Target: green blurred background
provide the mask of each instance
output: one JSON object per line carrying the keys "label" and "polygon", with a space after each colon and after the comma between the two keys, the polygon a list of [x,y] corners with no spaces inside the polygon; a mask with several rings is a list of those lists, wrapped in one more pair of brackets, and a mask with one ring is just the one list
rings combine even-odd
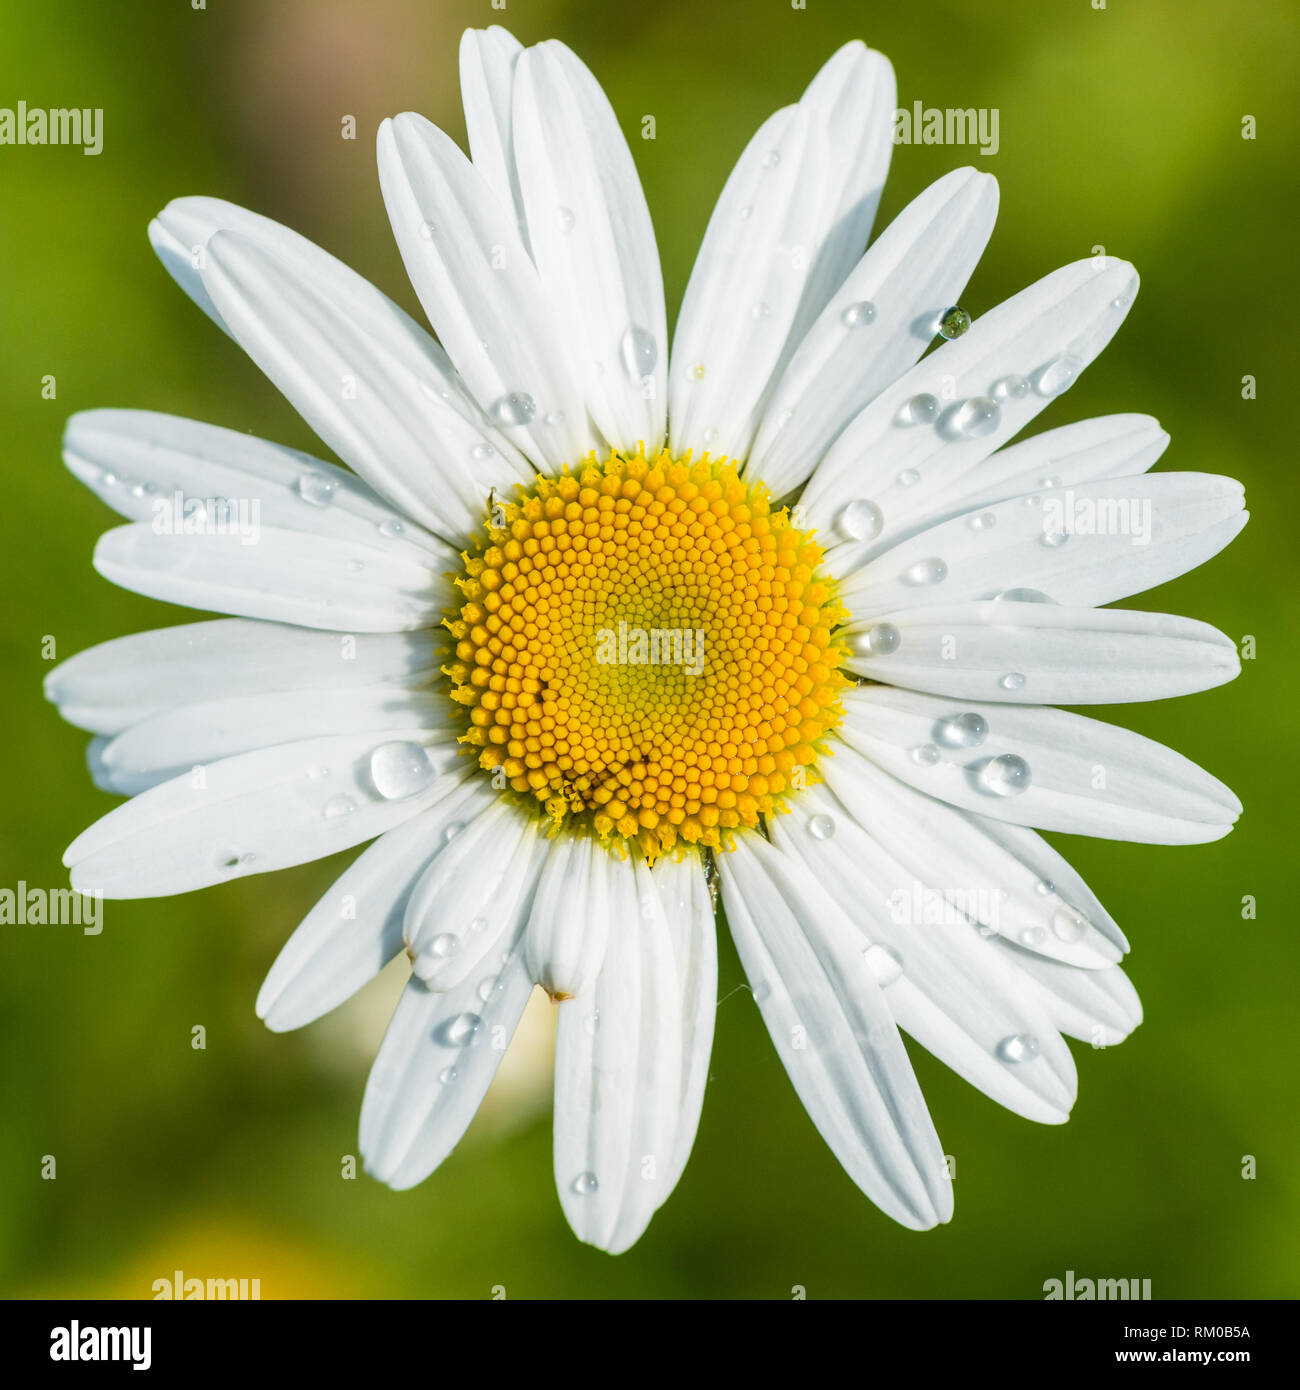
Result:
{"label": "green blurred background", "polygon": [[[101,937],[62,927],[0,927],[0,1288],[9,1294],[150,1296],[152,1280],[172,1274],[258,1277],[269,1296],[520,1297],[790,1297],[1041,1297],[1044,1279],[1065,1275],[1151,1278],[1155,1296],[1294,1296],[1298,1220],[1294,760],[1297,736],[1294,270],[1300,94],[1296,10],[1269,0],[964,4],[671,0],[633,7],[589,0],[429,3],[405,0],[121,4],[4,0],[0,105],[104,107],[104,153],[0,146],[0,384],[7,462],[0,601],[5,605],[0,710],[12,755],[0,808],[0,884],[64,885],[63,846],[114,802],[87,781],[82,736],[41,702],[42,640],[53,635],[60,659],[104,639],[194,616],[114,589],[89,569],[94,538],[116,520],[61,468],[58,438],[69,412],[107,404],[192,415],[308,449],[320,447],[263,376],[173,287],[147,247],[145,223],[172,196],[214,193],[286,222],[341,256],[418,314],[386,225],[374,170],[373,135],[382,116],[414,107],[462,139],[455,50],[462,27],[504,21],[525,43],[556,35],[576,47],[608,89],[631,139],[655,220],[673,315],[715,196],[748,135],[846,39],[861,36],[893,59],[901,104],[999,108],[1001,151],[898,147],[877,227],[948,167],[975,162],[1001,180],[1001,221],[964,301],[974,314],[1098,244],[1137,263],[1144,288],[1119,338],[1042,425],[1127,409],[1155,413],[1174,438],[1160,467],[1222,472],[1245,480],[1254,518],[1240,542],[1208,567],[1133,605],[1193,614],[1259,646],[1235,685],[1160,706],[1094,711],[1172,744],[1232,784],[1247,806],[1239,830],[1211,847],[1159,848],[1056,837],[1128,932],[1148,1022],[1120,1050],[1078,1050],[1081,1097],[1068,1127],[1039,1128],[1000,1110],[915,1047],[916,1064],[957,1177],[955,1221],[926,1236],[902,1231],[860,1196],[822,1145],[781,1072],[728,943],[723,945],[716,1049],[696,1152],[678,1191],[631,1253],[613,1260],[571,1239],[551,1187],[547,1014],[531,1019],[475,1127],[436,1176],[409,1194],[343,1178],[368,1064],[401,983],[389,974],[317,1026],[277,1038],[254,1019],[254,994],[278,947],[342,864],[325,862],[172,900],[108,904]],[[644,113],[657,116],[657,140],[636,139]],[[358,139],[340,139],[342,115],[357,116]],[[1242,400],[1243,375],[1258,377],[1258,400]],[[43,1154],[56,1155],[57,1179],[41,1180]],[[1257,117],[1258,139],[1242,140],[1242,116]]]}

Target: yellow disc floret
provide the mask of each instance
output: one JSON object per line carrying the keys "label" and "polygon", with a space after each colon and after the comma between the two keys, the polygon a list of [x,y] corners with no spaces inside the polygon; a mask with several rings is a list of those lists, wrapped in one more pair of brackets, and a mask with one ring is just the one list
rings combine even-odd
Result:
{"label": "yellow disc floret", "polygon": [[467,554],[458,584],[464,603],[446,624],[455,642],[455,661],[445,669],[469,721],[462,741],[474,747],[481,766],[559,823],[585,823],[600,839],[635,841],[651,861],[680,841],[725,849],[729,833],[779,809],[782,796],[809,780],[820,740],[841,719],[842,647],[832,633],[845,616],[829,581],[819,575],[822,549],[726,460],[625,457],[617,453],[493,503],[485,544]]}

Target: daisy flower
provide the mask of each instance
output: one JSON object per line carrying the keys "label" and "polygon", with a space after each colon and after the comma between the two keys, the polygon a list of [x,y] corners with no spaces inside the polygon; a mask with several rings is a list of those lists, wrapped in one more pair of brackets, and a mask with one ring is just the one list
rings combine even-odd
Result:
{"label": "daisy flower", "polygon": [[973,321],[958,302],[996,218],[995,180],[965,167],[929,186],[866,248],[891,153],[895,82],[887,60],[855,41],[833,55],[798,100],[767,119],[741,155],[713,211],[670,344],[655,236],[632,157],[602,88],[564,44],[524,47],[498,27],[464,35],[459,61],[471,157],[418,114],[385,120],[377,136],[380,183],[392,230],[435,338],[377,289],[288,228],[211,197],[177,199],[149,227],[152,246],[182,288],[260,366],[347,469],[241,433],[141,410],[89,410],[68,422],[65,461],[127,523],[101,537],[95,568],[130,591],[230,616],[116,639],[67,660],[47,683],[65,718],[94,735],[88,759],[98,785],[131,798],[77,837],[65,855],[75,887],[117,898],[177,894],[369,844],[300,925],[270,970],[256,1007],[272,1030],[298,1028],[337,1006],[403,951],[413,970],[373,1067],[362,1107],[360,1145],[370,1173],[398,1189],[427,1178],[467,1129],[535,984],[557,1001],[553,1166],[563,1211],[580,1239],[615,1253],[635,1243],[684,1170],[701,1111],[716,1012],[718,899],[772,1040],[809,1115],[853,1181],[891,1218],[919,1230],[950,1219],[953,1186],[901,1032],[1018,1116],[1062,1123],[1077,1092],[1068,1036],[1108,1047],[1140,1022],[1139,1000],[1117,963],[1128,945],[1109,913],[1036,829],[1175,845],[1223,836],[1241,808],[1229,789],[1172,750],[1120,727],[1052,707],[1157,699],[1215,687],[1239,671],[1233,642],[1199,621],[1104,606],[1176,577],[1225,547],[1247,519],[1238,483],[1202,473],[1149,473],[1168,437],[1142,414],[1086,419],[1009,443],[1079,376],[1121,325],[1138,287],[1132,266],[1108,256],[1064,266]]}

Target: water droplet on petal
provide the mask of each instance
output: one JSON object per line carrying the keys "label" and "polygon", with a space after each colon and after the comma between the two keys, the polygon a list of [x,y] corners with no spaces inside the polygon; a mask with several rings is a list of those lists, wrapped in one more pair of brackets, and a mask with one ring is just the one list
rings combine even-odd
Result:
{"label": "water droplet on petal", "polygon": [[959,306],[952,306],[943,312],[938,321],[937,330],[940,336],[947,340],[952,340],[961,336],[970,329],[972,320],[968,312]]}
{"label": "water droplet on petal", "polygon": [[1005,602],[1038,603],[1054,604],[1056,601],[1042,591],[1034,588],[1011,588],[997,592],[994,596],[994,601]]}
{"label": "water droplet on petal", "polygon": [[471,455],[475,460],[482,461],[492,457],[496,452],[495,447],[487,443],[478,443],[471,450]]}
{"label": "water droplet on petal", "polygon": [[448,844],[460,833],[463,828],[462,824],[458,822],[452,822],[444,829],[443,836],[443,840],[444,844]]}
{"label": "water droplet on petal", "polygon": [[827,815],[816,815],[811,818],[808,826],[809,832],[812,837],[819,840],[826,840],[834,837],[836,828],[834,819]]}
{"label": "water droplet on petal", "polygon": [[1035,885],[1034,891],[1041,896],[1046,896],[1052,894],[1055,890],[1055,885],[1049,880],[1044,879],[1038,881]]}
{"label": "water droplet on petal", "polygon": [[858,499],[849,503],[840,511],[835,524],[842,535],[851,540],[870,540],[879,535],[883,527],[883,516],[879,508],[868,499]]}
{"label": "water droplet on petal", "polygon": [[750,307],[751,318],[757,321],[771,316],[771,310],[767,303],[763,301],[757,301]]}
{"label": "water droplet on petal", "polygon": [[336,490],[336,482],[318,473],[308,472],[299,476],[296,485],[296,491],[302,500],[315,507],[326,507],[332,500]]}
{"label": "water droplet on petal", "polygon": [[1020,933],[1021,943],[1031,948],[1041,944],[1045,938],[1045,931],[1040,927],[1031,927],[1023,929]]}
{"label": "water droplet on petal", "polygon": [[940,414],[940,403],[937,397],[929,393],[920,393],[910,398],[900,409],[896,418],[899,423],[907,425],[917,425],[934,422]]}
{"label": "water droplet on petal", "polygon": [[499,987],[499,980],[497,976],[490,976],[482,980],[478,986],[476,992],[480,1001],[486,1003]]}
{"label": "water droplet on petal", "polygon": [[896,481],[898,485],[909,489],[920,481],[920,473],[914,469],[907,469],[900,472],[897,476]]}
{"label": "water droplet on petal", "polygon": [[440,1083],[444,1085],[453,1084],[458,1078],[458,1073],[455,1068],[449,1067],[441,1070],[438,1075]]}
{"label": "water droplet on petal", "polygon": [[658,347],[655,338],[647,329],[630,324],[621,338],[620,351],[623,366],[628,376],[635,382],[639,382],[652,375],[658,362]]}
{"label": "water droplet on petal", "polygon": [[328,800],[323,808],[322,814],[327,819],[335,819],[349,815],[356,810],[356,803],[352,797],[344,795],[339,795]]}
{"label": "water droplet on petal", "polygon": [[566,235],[571,232],[575,224],[575,215],[571,209],[561,205],[557,210],[557,218],[561,233]]}
{"label": "water droplet on petal", "polygon": [[887,987],[897,981],[903,973],[903,963],[900,954],[889,946],[882,943],[873,943],[866,947],[863,953],[866,962],[881,987]]}
{"label": "water droplet on petal", "polygon": [[441,933],[433,938],[430,944],[430,954],[439,959],[446,959],[453,955],[460,949],[461,939],[453,933]]}
{"label": "water droplet on petal", "polygon": [[349,572],[356,573],[364,571],[365,565],[360,559],[352,558],[347,561],[346,567]]}
{"label": "water droplet on petal", "polygon": [[985,437],[995,432],[1001,424],[1001,408],[995,400],[987,396],[978,396],[967,399],[955,415],[955,425],[960,432],[968,437]]}
{"label": "water droplet on petal", "polygon": [[1051,927],[1054,934],[1061,940],[1068,943],[1077,942],[1083,935],[1088,923],[1082,915],[1067,907],[1055,910],[1051,919]]}
{"label": "water droplet on petal", "polygon": [[762,158],[762,166],[766,169],[771,169],[779,165],[781,158],[780,152],[775,149],[770,149]]}
{"label": "water droplet on petal", "polygon": [[1032,778],[1030,766],[1023,758],[1012,754],[1005,754],[986,760],[977,775],[978,785],[989,795],[1004,797],[1021,794],[1030,786]]}
{"label": "water droplet on petal", "polygon": [[600,1027],[600,1015],[598,1010],[594,1010],[584,1017],[582,1021],[584,1030],[590,1036],[595,1036]]}
{"label": "water droplet on petal", "polygon": [[401,537],[404,533],[404,526],[402,522],[394,518],[379,523],[377,528],[380,534],[389,539],[395,539]]}
{"label": "water droplet on petal", "polygon": [[1055,355],[1035,373],[1032,379],[1034,390],[1039,394],[1046,397],[1053,397],[1060,394],[1073,384],[1083,366],[1082,360],[1069,353]]}
{"label": "water droplet on petal", "polygon": [[382,744],[373,751],[370,761],[370,777],[378,793],[387,800],[401,799],[412,796],[428,787],[435,778],[436,770],[425,748],[416,742],[400,741]]}
{"label": "water droplet on petal", "polygon": [[1016,374],[1001,377],[990,387],[990,393],[994,399],[1000,402],[1022,399],[1030,391],[1030,384],[1027,378]]}
{"label": "water droplet on petal", "polygon": [[906,569],[902,576],[903,582],[914,587],[928,586],[942,582],[948,576],[948,566],[940,557],[928,557],[915,562]]}
{"label": "water droplet on petal", "polygon": [[842,324],[847,328],[852,329],[867,326],[875,320],[877,313],[875,305],[869,301],[863,300],[852,303],[845,307],[840,316]]}
{"label": "water droplet on petal", "polygon": [[1026,678],[1022,673],[1014,672],[1003,675],[998,682],[1000,688],[1007,691],[1021,690],[1025,686]]}
{"label": "water droplet on petal", "polygon": [[1036,1038],[1028,1034],[1016,1034],[1003,1039],[997,1045],[996,1054],[1001,1061],[1010,1064],[1015,1064],[1030,1061],[1039,1055],[1039,1046]]}
{"label": "water droplet on petal", "polygon": [[984,717],[974,712],[966,712],[961,714],[951,715],[939,721],[936,727],[935,736],[939,743],[952,748],[968,748],[977,747],[985,741],[988,733],[988,724]]}
{"label": "water droplet on petal", "polygon": [[1064,545],[1069,539],[1069,532],[1062,530],[1049,530],[1042,533],[1039,537],[1040,543],[1049,548],[1058,548]]}
{"label": "water droplet on petal", "polygon": [[536,400],[530,395],[521,391],[502,396],[493,403],[490,413],[495,423],[503,427],[514,428],[525,426],[535,417],[537,409]]}
{"label": "water droplet on petal", "polygon": [[443,1047],[461,1048],[473,1044],[476,1040],[483,1021],[477,1014],[464,1012],[445,1020],[433,1030],[433,1040]]}
{"label": "water droplet on petal", "polygon": [[940,755],[939,750],[934,744],[924,744],[912,748],[910,754],[912,761],[921,766],[934,766],[939,760]]}
{"label": "water droplet on petal", "polygon": [[591,1195],[598,1191],[599,1184],[595,1174],[588,1171],[580,1174],[574,1178],[571,1184],[571,1190],[575,1195],[584,1196]]}
{"label": "water droplet on petal", "polygon": [[901,641],[901,635],[897,627],[888,623],[878,623],[866,630],[850,634],[848,641],[853,654],[862,657],[876,657],[891,654],[899,648]]}
{"label": "water droplet on petal", "polygon": [[967,524],[969,529],[980,531],[993,529],[997,523],[997,515],[992,512],[982,512],[969,517]]}

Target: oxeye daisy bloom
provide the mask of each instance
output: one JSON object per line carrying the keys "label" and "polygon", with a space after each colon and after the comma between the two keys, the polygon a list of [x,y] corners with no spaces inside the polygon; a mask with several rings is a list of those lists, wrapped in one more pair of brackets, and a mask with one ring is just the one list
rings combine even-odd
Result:
{"label": "oxeye daisy bloom", "polygon": [[968,168],[941,177],[867,246],[890,155],[896,85],[885,58],[851,42],[756,133],[720,194],[670,342],[655,237],[631,154],[601,87],[562,43],[525,48],[496,27],[463,37],[460,75],[472,157],[417,114],[385,121],[377,137],[380,181],[392,229],[435,338],[379,291],[292,230],[211,197],[177,199],[150,226],[152,245],[180,286],[271,378],[345,468],[238,432],[148,412],[102,409],[73,416],[65,438],[69,468],[128,521],[99,541],[95,568],[129,590],[229,616],[110,641],[64,662],[47,684],[67,720],[93,733],[89,763],[100,786],[131,798],[78,837],[66,853],[75,887],[117,898],[177,894],[370,843],[300,925],[271,969],[256,1008],[275,1031],[318,1019],[404,951],[413,968],[364,1095],[360,1143],[370,1173],[399,1189],[427,1178],[465,1132],[536,984],[558,1004],[553,1163],[563,1210],[579,1238],[615,1253],[635,1243],[682,1173],[698,1125],[714,1028],[718,899],[771,1037],[810,1116],[854,1182],[891,1218],[917,1229],[949,1220],[953,1186],[901,1032],[1021,1117],[1062,1123],[1077,1091],[1067,1036],[1109,1046],[1142,1017],[1120,961],[1128,945],[1110,915],[1037,829],[1175,845],[1219,838],[1241,810],[1229,789],[1173,751],[1123,728],[1052,708],[1177,696],[1219,685],[1239,670],[1233,642],[1192,619],[1104,606],[1181,575],[1225,547],[1246,521],[1239,484],[1202,473],[1149,473],[1168,437],[1142,414],[1086,419],[1011,443],[1100,353],[1134,302],[1137,274],[1112,257],[1066,265],[974,320],[958,303],[995,222],[995,180]]}

